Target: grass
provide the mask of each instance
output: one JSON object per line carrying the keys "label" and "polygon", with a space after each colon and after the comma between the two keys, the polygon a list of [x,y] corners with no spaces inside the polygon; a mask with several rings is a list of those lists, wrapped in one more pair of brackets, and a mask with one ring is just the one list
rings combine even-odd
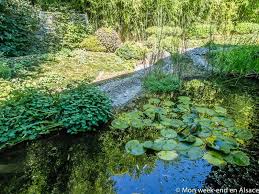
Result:
{"label": "grass", "polygon": [[[0,100],[5,99],[9,95],[12,90],[25,88],[26,87],[38,88],[37,87],[45,88],[52,91],[60,91],[66,88],[67,85],[78,83],[82,81],[89,83],[106,79],[126,73],[132,72],[137,61],[135,60],[126,60],[119,57],[113,53],[91,52],[78,49],[79,50],[74,50],[68,53],[60,53],[52,54],[47,57],[45,55],[43,60],[38,60],[43,58],[42,56],[28,56],[16,58],[2,59],[0,61],[7,63],[10,67],[20,66],[19,71],[16,72],[11,78],[7,79],[0,78]],[[32,65],[27,69],[28,63]],[[25,67],[21,67],[21,65],[25,65]]]}
{"label": "grass", "polygon": [[211,64],[215,66],[215,69],[220,70],[220,72],[233,74],[244,75],[248,75],[253,74],[258,75],[259,73],[259,58],[258,54],[259,46],[253,45],[254,46],[248,45],[244,45],[242,46],[237,46],[229,47],[228,49],[217,51],[211,52],[209,55],[209,60]]}

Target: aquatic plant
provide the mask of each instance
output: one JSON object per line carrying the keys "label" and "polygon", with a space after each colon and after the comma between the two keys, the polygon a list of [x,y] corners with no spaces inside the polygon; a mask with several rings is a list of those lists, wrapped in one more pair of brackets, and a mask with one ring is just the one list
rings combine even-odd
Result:
{"label": "aquatic plant", "polygon": [[[132,140],[127,143],[125,147],[128,153],[136,156],[144,154],[147,149],[157,153],[158,157],[163,160],[175,160],[179,154],[187,157],[191,160],[197,160],[203,158],[213,165],[220,166],[228,163],[241,166],[245,166],[249,165],[249,157],[240,148],[240,143],[248,140],[253,137],[252,132],[248,129],[241,129],[236,127],[235,122],[228,114],[226,109],[220,106],[209,107],[193,103],[189,97],[185,96],[179,96],[176,102],[155,98],[148,99],[148,103],[143,105],[140,110],[135,110],[131,112],[120,114],[112,123],[112,128],[115,130],[156,130],[160,131],[159,139],[148,139],[145,141],[141,142],[137,140]],[[141,126],[133,126],[134,122],[141,123]]]}

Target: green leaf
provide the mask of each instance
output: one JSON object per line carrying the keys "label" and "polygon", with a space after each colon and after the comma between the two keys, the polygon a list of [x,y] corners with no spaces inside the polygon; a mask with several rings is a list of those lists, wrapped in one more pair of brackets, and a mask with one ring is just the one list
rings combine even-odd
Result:
{"label": "green leaf", "polygon": [[196,141],[191,145],[197,147],[204,145],[204,143],[201,138],[196,137]]}
{"label": "green leaf", "polygon": [[169,139],[171,140],[165,140],[165,142],[162,147],[162,150],[165,151],[171,151],[172,150],[177,146],[177,142],[175,140]]}
{"label": "green leaf", "polygon": [[160,132],[163,137],[168,138],[173,138],[177,137],[177,132],[171,129],[162,129]]}
{"label": "green leaf", "polygon": [[145,153],[145,151],[142,144],[140,144],[138,140],[132,140],[128,142],[127,143],[125,146],[126,151],[131,154],[137,156],[141,155]]}
{"label": "green leaf", "polygon": [[156,98],[152,98],[148,100],[148,103],[151,104],[157,105],[162,101],[160,99]]}
{"label": "green leaf", "polygon": [[241,151],[235,151],[231,152],[227,157],[226,155],[225,159],[228,163],[240,166],[246,166],[250,165],[250,160],[248,156],[243,152]]}
{"label": "green leaf", "polygon": [[152,149],[153,145],[153,141],[146,141],[143,143],[143,147],[148,149]]}
{"label": "green leaf", "polygon": [[160,159],[168,161],[173,160],[175,160],[178,156],[178,154],[174,151],[161,151],[157,154]]}
{"label": "green leaf", "polygon": [[226,115],[227,114],[227,110],[224,108],[219,106],[215,106],[215,112],[216,112],[221,115]]}
{"label": "green leaf", "polygon": [[113,120],[111,124],[114,129],[125,129],[129,127],[128,123],[124,120],[120,119],[116,119],[114,120]]}
{"label": "green leaf", "polygon": [[215,166],[221,166],[226,164],[225,160],[224,162],[223,156],[219,153],[214,151],[208,151],[203,157],[203,159],[207,160],[209,163]]}
{"label": "green leaf", "polygon": [[194,147],[192,148],[188,151],[188,155],[191,161],[192,160],[197,160],[203,157],[203,153],[204,154],[202,149],[198,147]]}
{"label": "green leaf", "polygon": [[184,126],[184,124],[181,120],[177,119],[172,119],[172,127],[179,128],[183,126]]}
{"label": "green leaf", "polygon": [[253,134],[252,133],[249,129],[240,129],[239,131],[235,136],[236,138],[244,140],[248,140],[252,138],[253,138]]}

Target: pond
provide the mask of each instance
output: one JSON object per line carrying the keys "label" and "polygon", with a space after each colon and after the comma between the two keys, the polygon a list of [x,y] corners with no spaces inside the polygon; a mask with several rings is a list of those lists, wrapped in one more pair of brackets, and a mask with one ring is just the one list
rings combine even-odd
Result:
{"label": "pond", "polygon": [[[191,160],[181,155],[177,160],[169,161],[160,160],[152,151],[140,156],[134,156],[125,152],[125,145],[129,140],[136,139],[147,139],[151,138],[155,139],[157,136],[156,132],[149,130],[129,130],[119,131],[107,129],[103,130],[97,134],[82,134],[74,136],[65,134],[62,132],[51,137],[47,137],[37,140],[20,144],[1,152],[0,165],[0,188],[1,192],[6,194],[11,193],[71,193],[75,194],[88,193],[117,193],[121,194],[134,193],[154,194],[161,193],[195,193],[195,189],[208,188],[228,188],[239,189],[240,187],[253,188],[259,188],[258,183],[259,172],[258,165],[258,129],[259,125],[258,120],[259,111],[258,106],[259,82],[256,80],[235,80],[229,81],[217,78],[211,78],[210,81],[193,80],[186,83],[183,90],[183,94],[189,96],[193,101],[208,105],[220,104],[221,106],[226,108],[238,127],[246,129],[251,129],[253,132],[253,139],[243,143],[242,150],[249,154],[250,160],[250,165],[243,167],[232,165],[227,165],[223,167],[219,167],[213,166],[203,159]],[[144,97],[130,105],[125,110],[133,109],[146,101],[146,97]]]}

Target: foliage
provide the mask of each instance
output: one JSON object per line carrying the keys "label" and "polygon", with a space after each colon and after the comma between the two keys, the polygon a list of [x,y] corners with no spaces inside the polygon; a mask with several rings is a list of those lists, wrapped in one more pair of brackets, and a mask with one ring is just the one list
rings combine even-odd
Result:
{"label": "foliage", "polygon": [[90,131],[97,127],[101,124],[106,123],[110,117],[111,103],[109,99],[102,92],[95,88],[90,88],[87,86],[82,85],[74,89],[66,91],[61,95],[60,100],[60,106],[62,111],[60,116],[59,121],[67,130],[68,133],[74,134],[80,132]]}
{"label": "foliage", "polygon": [[252,23],[245,22],[241,23],[237,23],[237,25],[235,27],[234,31],[239,34],[243,34],[258,33],[259,31],[259,24],[257,23]]}
{"label": "foliage", "polygon": [[106,48],[105,48],[97,37],[97,36],[90,35],[88,36],[80,43],[80,47],[85,49],[89,51],[98,52],[105,52],[106,50]]}
{"label": "foliage", "polygon": [[206,38],[213,34],[214,34],[218,31],[217,30],[215,25],[208,24],[204,24],[194,23],[196,24],[192,24],[194,25],[189,29],[188,34],[191,37],[202,38]]}
{"label": "foliage", "polygon": [[110,112],[111,104],[108,98],[101,92],[95,88],[91,88],[83,85],[73,89],[69,89],[59,94],[49,94],[43,91],[32,89],[27,89],[20,91],[14,91],[13,97],[8,100],[3,102],[0,107],[0,131],[1,135],[0,142],[1,142],[0,147],[3,147],[9,144],[10,145],[29,139],[34,139],[40,135],[49,133],[50,131],[64,128],[69,133],[73,134],[84,131],[90,131],[101,124],[107,122],[111,114]]}
{"label": "foliage", "polygon": [[6,56],[15,56],[24,55],[28,53],[32,48],[33,43],[37,41],[35,34],[36,29],[38,28],[38,24],[37,13],[34,7],[31,6],[27,1],[21,0],[4,0],[0,2],[0,32],[1,30],[0,38],[0,56],[2,52]]}
{"label": "foliage", "polygon": [[156,26],[151,26],[153,27],[150,27],[146,29],[146,34],[147,32],[148,36],[150,36],[154,35],[162,37],[171,36],[180,36],[182,33],[182,29],[180,27],[176,26],[175,27],[167,26],[160,27]]}
{"label": "foliage", "polygon": [[231,73],[244,75],[249,74],[254,74],[252,73],[258,74],[259,70],[259,65],[258,67],[259,62],[258,51],[258,46],[254,45],[256,46],[239,46],[227,49],[228,50],[216,51],[211,53],[210,56],[211,64],[215,65],[215,69],[218,69],[223,72],[227,73]]}
{"label": "foliage", "polygon": [[144,78],[144,87],[149,91],[153,93],[168,93],[172,92],[177,91],[180,89],[181,83],[180,79],[175,75],[174,74],[170,74],[159,71],[155,71],[150,73]]}
{"label": "foliage", "polygon": [[11,77],[12,72],[10,71],[12,71],[10,67],[8,67],[5,63],[1,63],[0,66],[0,78],[7,79]]}
{"label": "foliage", "polygon": [[[123,113],[111,123],[116,126],[117,131],[120,127],[117,123],[125,122],[127,124],[122,126],[124,131],[128,128],[129,130],[140,129],[131,124],[137,122],[143,123],[141,129],[147,131],[150,130],[160,130],[160,137],[154,140],[149,139],[141,143],[140,141],[136,140],[129,141],[126,145],[126,150],[133,155],[140,155],[144,154],[145,150],[161,151],[158,154],[159,158],[166,160],[173,160],[180,154],[188,157],[192,160],[197,160],[203,157],[205,159],[210,163],[217,166],[223,165],[229,163],[241,166],[245,166],[249,165],[249,158],[244,152],[240,151],[239,144],[240,139],[238,137],[244,136],[249,139],[252,138],[252,133],[247,129],[240,129],[236,127],[233,119],[228,114],[225,108],[218,106],[211,108],[193,103],[189,97],[185,96],[179,96],[177,103],[169,100],[150,99],[147,104],[143,105],[140,110],[134,110],[133,112]],[[147,118],[151,121],[146,122]]]}
{"label": "foliage", "polygon": [[127,59],[125,60],[133,59],[137,59],[139,60],[145,58],[145,54],[147,53],[147,48],[142,45],[141,43],[133,42],[126,42],[116,50],[116,54],[122,58]]}
{"label": "foliage", "polygon": [[107,28],[104,27],[100,28],[95,32],[95,33],[98,38],[107,50],[109,52],[115,52],[117,48],[121,45],[121,41],[119,36],[117,32],[111,28]]}

